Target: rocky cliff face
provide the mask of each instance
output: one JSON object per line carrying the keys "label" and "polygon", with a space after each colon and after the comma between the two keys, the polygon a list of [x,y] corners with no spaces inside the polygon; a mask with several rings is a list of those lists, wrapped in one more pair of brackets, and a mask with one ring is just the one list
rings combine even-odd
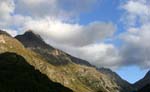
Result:
{"label": "rocky cliff face", "polygon": [[[56,69],[54,70],[49,67],[47,67],[47,71],[44,71],[47,75],[51,79],[60,83],[72,89],[77,92],[119,92],[119,88],[113,80],[104,74],[99,72],[95,68],[88,65],[84,65],[84,61],[82,59],[83,64],[76,64],[81,60],[71,56],[61,51],[50,46],[43,41],[40,36],[35,34],[31,31],[29,31],[25,33],[25,34],[17,36],[16,37],[19,41],[23,43],[25,47],[37,53],[41,57],[48,63],[47,66],[52,66]],[[32,41],[31,39],[32,37]],[[86,64],[88,64],[87,62]]]}

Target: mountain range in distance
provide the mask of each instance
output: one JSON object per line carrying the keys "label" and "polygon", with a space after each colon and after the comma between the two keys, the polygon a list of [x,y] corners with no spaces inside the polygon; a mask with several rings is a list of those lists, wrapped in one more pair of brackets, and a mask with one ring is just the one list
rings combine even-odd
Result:
{"label": "mountain range in distance", "polygon": [[0,33],[0,87],[0,91],[3,92],[150,92],[150,72],[147,73],[144,78],[135,83],[136,84],[131,84],[124,80],[116,73],[109,69],[105,68],[97,68],[89,63],[89,62],[72,56],[62,51],[51,46],[44,41],[40,36],[36,34],[32,31],[27,31],[23,34],[15,37],[11,37],[7,32],[1,30]]}

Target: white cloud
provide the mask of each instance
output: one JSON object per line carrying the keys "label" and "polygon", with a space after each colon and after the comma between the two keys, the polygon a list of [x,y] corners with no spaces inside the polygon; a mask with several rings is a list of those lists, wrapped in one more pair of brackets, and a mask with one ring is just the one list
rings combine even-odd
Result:
{"label": "white cloud", "polygon": [[51,45],[60,49],[71,54],[72,55],[77,57],[88,61],[92,64],[98,67],[107,67],[113,69],[114,69],[118,68],[121,64],[121,58],[119,55],[119,51],[111,44],[107,44],[103,43],[104,40],[108,38],[113,36],[113,35],[116,30],[116,26],[111,23],[97,22],[93,22],[89,24],[85,25],[75,24],[68,23],[55,19],[46,18],[46,19],[35,20],[31,20],[25,23],[24,30],[30,29],[34,31],[35,33],[40,34],[45,41]]}
{"label": "white cloud", "polygon": [[128,1],[121,6],[125,11],[125,13],[122,19],[123,22],[126,22],[124,23],[130,26],[136,26],[137,22],[139,24],[145,23],[150,21],[150,16],[149,18],[150,14],[150,7],[149,3],[150,3],[148,0],[130,0]]}
{"label": "white cloud", "polygon": [[140,15],[148,15],[149,13],[149,7],[144,3],[138,2],[140,1],[136,1],[130,0],[132,1],[128,1],[127,4],[126,4],[123,6],[125,10],[126,9],[129,13],[132,13]]}
{"label": "white cloud", "polygon": [[[126,11],[126,13],[128,13],[123,16],[126,20],[127,18],[127,25],[131,23],[135,24],[127,27],[127,32],[121,34],[121,38],[124,42],[122,47],[120,51],[121,54],[123,58],[123,65],[136,65],[141,67],[142,68],[149,68],[150,64],[150,56],[149,58],[150,52],[150,44],[149,42],[150,38],[149,34],[150,36],[150,9],[149,11],[150,6],[148,0],[130,0],[126,3],[124,4],[124,8]],[[128,21],[128,18],[132,16],[129,16],[131,15],[135,17],[133,20]],[[128,14],[130,15],[126,15]],[[138,23],[138,27],[137,25]]]}
{"label": "white cloud", "polygon": [[87,25],[72,24],[63,22],[64,21],[54,20],[46,19],[42,19],[40,20],[34,20],[28,21],[25,25],[25,30],[28,29],[35,30],[36,33],[41,34],[44,38],[49,39],[54,42],[64,44],[75,46],[82,46],[91,44],[95,43],[99,41],[101,41],[108,37],[111,37],[116,30],[113,24],[112,23],[94,22]]}
{"label": "white cloud", "polygon": [[[98,0],[75,0],[77,1],[71,0],[1,0],[0,5],[0,27],[3,28],[8,28],[9,26],[9,29],[13,27],[12,26],[18,29],[23,24],[30,19],[31,20],[42,18],[45,19],[45,17],[49,17],[54,18],[60,20],[71,21],[71,22],[77,19],[76,16],[77,15],[82,11],[82,12],[89,9],[89,7],[91,7],[93,3],[94,3]],[[67,8],[65,4],[68,3]],[[84,4],[84,7],[79,7],[82,6],[83,6]],[[71,7],[72,6],[74,7]]]}
{"label": "white cloud", "polygon": [[15,37],[18,33],[16,30],[8,29],[1,29],[5,31],[12,36]]}
{"label": "white cloud", "polygon": [[58,12],[57,13],[58,9],[57,4],[57,0],[16,0],[16,9],[15,11],[19,13],[27,16],[38,17],[42,17],[52,15],[56,15]]}
{"label": "white cloud", "polygon": [[6,20],[10,18],[10,14],[14,12],[14,10],[15,6],[13,1],[11,0],[1,0],[0,3],[0,17],[1,21],[4,20]]}
{"label": "white cloud", "polygon": [[96,4],[97,0],[16,0],[16,11],[20,13],[21,14],[31,16],[37,17],[41,17],[50,16],[55,18],[59,18],[63,19],[65,17],[71,18],[74,17],[80,13],[88,10],[92,8],[91,7],[95,2]]}

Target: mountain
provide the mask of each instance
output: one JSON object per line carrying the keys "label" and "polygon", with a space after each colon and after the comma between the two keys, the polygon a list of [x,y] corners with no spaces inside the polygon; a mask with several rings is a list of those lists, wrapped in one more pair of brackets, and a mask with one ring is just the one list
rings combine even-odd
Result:
{"label": "mountain", "polygon": [[137,90],[144,89],[144,88],[148,86],[145,86],[150,84],[150,71],[148,71],[144,77],[145,78],[143,78],[135,83],[134,86]]}
{"label": "mountain", "polygon": [[[16,39],[12,37],[4,31],[0,31],[0,53],[11,52],[12,52],[24,57],[28,64],[32,65],[35,69],[39,70],[41,73],[46,75],[50,81],[56,82],[61,84],[60,85],[66,86],[64,88],[72,89],[75,92],[129,92],[133,90],[132,85],[127,82],[120,77],[114,72],[109,69],[103,68],[99,68],[99,69],[95,67],[86,61],[84,60],[79,59],[68,54],[49,45],[45,43],[43,39],[38,35],[29,30],[30,31],[28,31],[22,35],[20,35],[16,36]],[[19,41],[15,40],[18,39]]]}
{"label": "mountain", "polygon": [[37,70],[34,69],[34,67],[27,63],[27,61],[21,56],[14,53],[7,52],[5,53],[0,54],[0,91],[3,92],[74,92],[68,88],[65,87],[58,83],[53,82],[46,76]]}
{"label": "mountain", "polygon": [[[106,75],[98,71],[97,71],[95,67],[89,66],[91,65],[83,60],[73,57],[64,52],[53,47],[45,43],[40,36],[36,34],[31,31],[28,31],[22,35],[19,35],[14,38],[18,39],[27,49],[36,53],[45,60],[48,64],[46,64],[48,69],[43,71],[49,78],[55,81],[60,83],[65,86],[71,89],[76,92],[119,92],[120,87],[109,77]],[[49,66],[53,66],[55,69],[56,70],[52,70]],[[82,64],[78,64],[81,62],[82,62]]]}
{"label": "mountain", "polygon": [[106,68],[96,68],[96,67],[92,65],[88,62],[84,60],[79,59],[75,57],[70,56],[72,57],[71,58],[74,62],[74,63],[82,65],[85,65],[90,67],[94,67],[101,73],[105,74],[106,75],[116,83],[119,87],[120,92],[131,92],[135,90],[135,89],[132,84],[131,84],[125,80],[121,78],[118,74],[114,72],[110,69]]}
{"label": "mountain", "polygon": [[114,72],[110,69],[106,68],[97,68],[89,63],[87,61],[76,58],[71,56],[71,58],[74,62],[75,63],[82,65],[85,65],[90,67],[94,67],[101,73],[105,74],[106,75],[116,83],[119,87],[120,92],[131,92],[135,90],[135,89],[132,84],[131,84],[125,80],[121,78],[118,74]]}
{"label": "mountain", "polygon": [[131,84],[125,80],[121,78],[118,74],[114,72],[110,69],[106,68],[97,68],[89,63],[87,61],[83,60],[73,57],[70,58],[75,62],[75,63],[88,66],[93,67],[94,67],[101,73],[105,74],[106,75],[116,83],[119,87],[120,92],[131,92],[135,90],[135,89],[132,84]]}
{"label": "mountain", "polygon": [[[49,92],[48,89],[50,89],[54,92],[59,92],[57,91],[64,92],[72,92],[72,90],[63,86],[63,85],[59,83],[48,78],[44,71],[46,71],[47,64],[42,57],[41,57],[35,53],[25,48],[24,47],[19,41],[12,37],[7,33],[3,31],[0,31],[0,73],[0,91],[3,92],[33,92],[31,87],[38,92]],[[23,87],[25,82],[26,86],[27,87]],[[41,88],[41,90],[39,89],[37,89],[37,87]],[[50,69],[54,70],[53,68]],[[10,88],[10,89],[8,88],[9,86]],[[58,88],[59,86],[60,88],[60,89]],[[30,87],[28,86],[32,86]],[[50,68],[50,65],[49,66]],[[44,91],[41,91],[42,90]]]}
{"label": "mountain", "polygon": [[[50,61],[48,62],[54,65],[57,65],[66,64],[69,59],[71,59],[71,62],[73,62],[77,64],[89,66],[93,67],[92,66],[92,65],[86,61],[84,60],[79,59],[68,54],[49,45],[43,41],[43,40],[40,36],[40,35],[34,33],[30,30],[26,32],[22,35],[19,35],[14,38],[18,39],[21,43],[22,41],[23,45],[29,49],[30,49],[38,53],[44,57],[47,61]],[[64,60],[66,59],[62,57],[66,57],[67,60]],[[53,58],[53,62],[52,60]],[[68,57],[70,58],[67,58]]]}

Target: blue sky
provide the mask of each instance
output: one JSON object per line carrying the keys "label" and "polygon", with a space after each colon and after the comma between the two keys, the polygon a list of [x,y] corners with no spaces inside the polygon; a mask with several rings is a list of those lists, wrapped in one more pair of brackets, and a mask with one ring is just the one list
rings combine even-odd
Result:
{"label": "blue sky", "polygon": [[113,1],[113,2],[109,0],[104,0],[106,1],[101,1],[101,2],[96,4],[94,9],[91,11],[87,13],[81,14],[80,17],[82,20],[80,20],[81,25],[82,24],[86,24],[91,22],[92,21],[104,21],[108,22],[106,21],[111,21],[117,24],[119,21],[118,17],[119,19],[121,15],[121,12],[117,12],[120,11],[119,8],[120,2],[116,0],[117,1]]}
{"label": "blue sky", "polygon": [[139,67],[135,66],[131,66],[127,67],[123,67],[120,69],[116,71],[122,78],[130,82],[130,83],[134,83],[140,79],[142,79],[148,71],[147,69],[143,70],[139,69]]}
{"label": "blue sky", "polygon": [[149,69],[150,63],[150,43],[148,43],[149,39],[150,31],[150,9],[149,11],[150,5],[148,0],[1,0],[0,5],[0,28],[7,31],[9,33],[14,36],[23,32],[30,29],[41,36],[47,43],[68,53],[79,58],[89,61],[92,64],[98,67],[104,67],[109,68],[117,72],[121,77],[130,82],[133,83],[143,77]]}

